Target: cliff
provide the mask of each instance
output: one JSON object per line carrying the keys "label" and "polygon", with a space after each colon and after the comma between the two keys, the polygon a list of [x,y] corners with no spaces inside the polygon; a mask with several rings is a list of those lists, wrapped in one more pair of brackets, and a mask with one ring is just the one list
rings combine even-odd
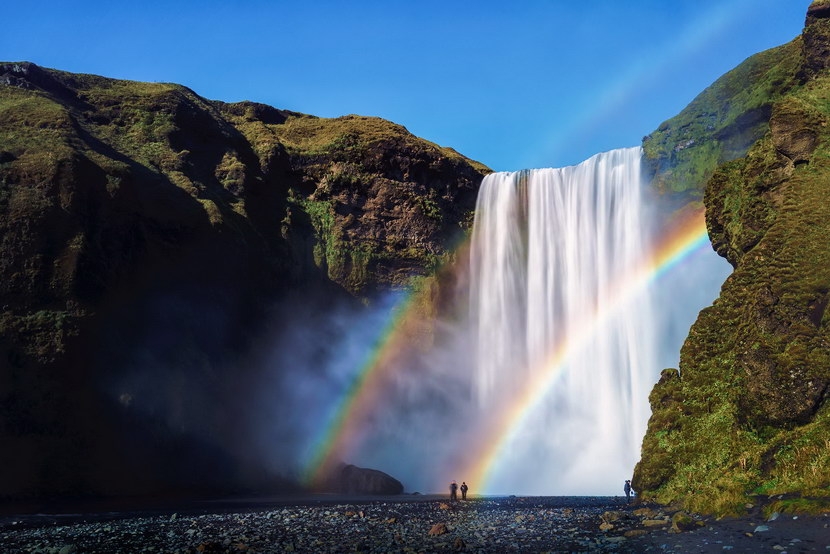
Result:
{"label": "cliff", "polygon": [[[735,267],[714,304],[701,312],[682,348],[679,370],[666,369],[650,395],[652,414],[632,483],[642,498],[668,503],[681,503],[690,509],[723,515],[741,513],[748,504],[763,503],[768,511],[826,509],[830,490],[830,409],[827,402],[830,387],[830,207],[826,201],[830,190],[830,56],[830,3],[823,1],[811,4],[802,36],[780,50],[763,54],[769,60],[755,75],[771,75],[788,68],[776,78],[787,87],[762,88],[770,93],[755,100],[760,120],[750,120],[747,137],[760,135],[746,152],[718,166],[706,183],[704,197],[707,225],[714,249]],[[790,50],[785,64],[778,55]],[[739,126],[731,136],[742,136]],[[708,142],[719,144],[712,135]]]}
{"label": "cliff", "polygon": [[488,168],[408,133],[403,127],[375,118],[352,116],[328,120],[248,102],[232,104],[207,100],[181,85],[124,81],[46,69],[26,62],[0,64],[0,468],[0,496],[150,492],[156,490],[211,488],[242,483],[239,473],[267,473],[244,450],[251,448],[240,421],[241,399],[254,387],[246,360],[270,321],[297,307],[371,304],[377,293],[411,286],[445,260],[471,221],[477,188]]}

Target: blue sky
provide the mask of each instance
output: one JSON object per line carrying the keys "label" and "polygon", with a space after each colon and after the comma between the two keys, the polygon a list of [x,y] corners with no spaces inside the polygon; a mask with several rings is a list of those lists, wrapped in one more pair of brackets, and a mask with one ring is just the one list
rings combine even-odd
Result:
{"label": "blue sky", "polygon": [[182,83],[207,98],[228,101],[251,100],[327,118],[353,113],[379,116],[404,125],[414,134],[456,150],[497,170],[572,165],[600,151],[640,144],[641,137],[678,112],[718,77],[754,53],[788,42],[801,32],[809,0],[656,0],[396,1],[173,1],[12,1],[3,7],[3,30],[0,34],[0,60],[27,61],[63,70],[136,80]]}

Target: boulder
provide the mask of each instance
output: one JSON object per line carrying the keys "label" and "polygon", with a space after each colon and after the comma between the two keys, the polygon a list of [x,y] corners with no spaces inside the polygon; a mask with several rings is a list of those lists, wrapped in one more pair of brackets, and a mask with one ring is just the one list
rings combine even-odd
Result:
{"label": "boulder", "polygon": [[687,513],[683,511],[677,511],[672,518],[671,532],[678,533],[692,530],[697,527],[697,521],[694,519]]}
{"label": "boulder", "polygon": [[445,523],[438,523],[434,524],[428,533],[431,536],[435,536],[444,534],[448,533],[448,529]]}
{"label": "boulder", "polygon": [[400,481],[379,470],[358,467],[347,463],[336,470],[330,478],[328,488],[335,492],[351,494],[391,495],[403,493],[403,486]]}

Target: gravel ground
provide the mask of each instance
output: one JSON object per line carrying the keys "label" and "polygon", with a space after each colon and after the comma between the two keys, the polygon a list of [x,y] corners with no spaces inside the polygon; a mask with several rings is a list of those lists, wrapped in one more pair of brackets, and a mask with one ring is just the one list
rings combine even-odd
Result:
{"label": "gravel ground", "polygon": [[783,514],[770,522],[753,517],[713,522],[691,515],[691,530],[672,532],[672,513],[655,506],[627,505],[617,497],[486,497],[451,503],[442,497],[402,495],[393,499],[312,499],[240,501],[181,506],[179,510],[145,510],[138,512],[96,512],[92,513],[9,515],[0,518],[0,552],[65,554],[78,553],[260,553],[283,552],[322,553],[361,552],[365,553],[468,552],[495,553],[526,552],[830,552],[830,516],[794,518]]}

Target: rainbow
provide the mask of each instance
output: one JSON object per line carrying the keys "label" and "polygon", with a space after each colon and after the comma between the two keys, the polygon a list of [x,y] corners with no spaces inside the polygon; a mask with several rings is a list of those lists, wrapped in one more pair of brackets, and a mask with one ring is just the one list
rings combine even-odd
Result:
{"label": "rainbow", "polygon": [[[310,459],[305,466],[302,477],[306,485],[313,489],[322,489],[326,479],[339,464],[345,462],[352,447],[358,443],[365,432],[365,422],[381,402],[397,367],[404,362],[421,341],[427,324],[423,308],[431,304],[430,297],[435,290],[426,285],[417,290],[408,292],[394,307],[382,332],[367,356],[328,423],[314,442]],[[439,268],[436,275],[439,282],[452,268],[452,263]],[[455,257],[466,256],[468,242],[454,248]]]}
{"label": "rainbow", "polygon": [[480,489],[486,491],[489,478],[499,465],[500,458],[529,415],[546,396],[568,362],[570,356],[586,346],[612,316],[627,305],[628,301],[650,284],[693,253],[710,244],[704,218],[703,210],[688,210],[679,220],[656,247],[651,258],[618,282],[611,294],[612,301],[587,316],[567,338],[554,348],[546,361],[542,370],[535,372],[536,377],[530,380],[520,393],[508,403],[493,410],[496,415],[486,426],[488,439],[480,441],[479,448],[470,452],[460,474],[469,476],[468,480],[479,484]]}
{"label": "rainbow", "polygon": [[542,152],[546,158],[576,138],[584,137],[598,129],[614,115],[622,110],[631,99],[643,94],[661,80],[669,69],[676,67],[721,36],[729,32],[731,28],[751,6],[750,0],[734,0],[720,3],[706,10],[698,12],[696,17],[687,21],[686,25],[664,42],[646,51],[648,55],[643,55],[622,66],[619,72],[608,74],[609,80],[594,88],[595,93],[583,95],[582,102],[569,109],[570,118],[551,126],[557,130],[542,144]]}
{"label": "rainbow", "polygon": [[360,425],[372,407],[376,405],[384,390],[385,378],[393,364],[389,363],[403,348],[403,337],[407,334],[400,331],[407,328],[407,318],[411,316],[415,295],[410,293],[394,307],[383,330],[342,399],[330,422],[316,441],[310,461],[306,466],[304,478],[305,483],[313,488],[319,488],[334,467],[341,462],[348,447],[356,441],[361,432]]}
{"label": "rainbow", "polygon": [[[626,305],[627,301],[700,248],[710,246],[702,209],[690,210],[674,218],[676,222],[653,250],[653,255],[638,268],[619,281],[609,297],[614,300],[587,317],[567,339],[553,349],[544,366],[519,394],[508,402],[488,411],[492,416],[468,436],[467,448],[452,463],[447,474],[469,475],[468,480],[479,484],[479,490],[487,490],[488,477],[498,466],[500,457],[528,416],[548,393],[571,355],[587,344],[611,317]],[[415,294],[410,294],[393,310],[385,327],[329,422],[317,439],[304,473],[305,482],[313,488],[320,486],[335,467],[345,459],[353,445],[359,442],[364,432],[364,423],[380,403],[398,364],[411,347],[413,335],[418,333],[424,321],[415,306],[423,306],[424,295],[430,294],[428,287]]]}

